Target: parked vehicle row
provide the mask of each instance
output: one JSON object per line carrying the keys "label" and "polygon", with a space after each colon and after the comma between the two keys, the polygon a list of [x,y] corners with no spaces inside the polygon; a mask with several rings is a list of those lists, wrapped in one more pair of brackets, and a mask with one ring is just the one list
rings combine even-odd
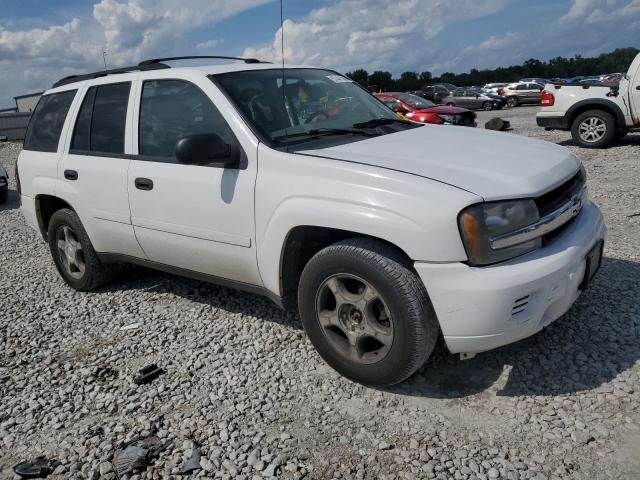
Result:
{"label": "parked vehicle row", "polygon": [[476,114],[468,109],[437,105],[430,101],[413,94],[394,92],[375,93],[374,95],[395,112],[414,122],[436,124],[449,124],[465,126],[475,126]]}

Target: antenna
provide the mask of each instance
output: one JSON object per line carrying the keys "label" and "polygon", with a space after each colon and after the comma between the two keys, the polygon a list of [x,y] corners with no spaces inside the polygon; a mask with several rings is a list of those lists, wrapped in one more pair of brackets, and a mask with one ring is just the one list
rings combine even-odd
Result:
{"label": "antenna", "polygon": [[[282,76],[282,94],[283,108],[287,111],[286,102],[286,84],[285,71],[284,48],[284,34],[283,11],[283,0],[280,0],[280,11],[281,33],[281,54]],[[284,131],[286,138],[287,132],[286,125]],[[288,151],[288,144],[286,144],[285,150]]]}
{"label": "antenna", "polygon": [[107,55],[107,51],[106,48],[103,48],[102,52],[103,60],[105,71],[107,71],[108,70],[106,60]]}

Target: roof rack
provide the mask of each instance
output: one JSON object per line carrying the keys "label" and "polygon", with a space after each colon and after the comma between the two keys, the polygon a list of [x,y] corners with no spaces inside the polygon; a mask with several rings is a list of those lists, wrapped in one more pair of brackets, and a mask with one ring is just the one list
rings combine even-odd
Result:
{"label": "roof rack", "polygon": [[242,61],[248,64],[259,63],[269,63],[267,62],[263,62],[257,59],[251,58],[247,58],[227,56],[180,56],[178,57],[172,57],[158,58],[146,60],[139,63],[138,66],[143,66],[160,63],[160,62],[180,60],[203,59],[218,59],[231,60]]}
{"label": "roof rack", "polygon": [[76,82],[97,78],[108,75],[126,73],[136,71],[144,71],[171,68],[163,62],[169,61],[197,59],[218,59],[242,61],[248,64],[261,63],[269,63],[263,62],[257,59],[226,56],[182,56],[180,57],[168,57],[145,60],[134,66],[123,67],[84,74],[67,76],[54,83],[52,87],[53,88]]}

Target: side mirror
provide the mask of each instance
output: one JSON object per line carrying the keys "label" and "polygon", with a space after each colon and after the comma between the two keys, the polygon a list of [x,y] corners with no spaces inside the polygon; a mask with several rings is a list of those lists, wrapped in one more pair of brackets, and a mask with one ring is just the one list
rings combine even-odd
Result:
{"label": "side mirror", "polygon": [[219,136],[215,134],[194,134],[183,137],[177,142],[175,153],[177,159],[180,163],[194,165],[208,165],[226,168],[240,166],[241,153],[237,144],[228,144]]}

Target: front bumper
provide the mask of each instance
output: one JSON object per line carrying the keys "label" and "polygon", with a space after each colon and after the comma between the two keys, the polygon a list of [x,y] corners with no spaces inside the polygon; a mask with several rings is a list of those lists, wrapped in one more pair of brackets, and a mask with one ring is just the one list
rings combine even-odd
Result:
{"label": "front bumper", "polygon": [[586,256],[596,243],[605,238],[606,230],[600,210],[593,202],[587,202],[579,214],[559,237],[541,249],[518,258],[498,265],[483,267],[471,267],[462,263],[437,264],[421,262],[414,263],[417,272],[425,285],[438,318],[446,344],[452,353],[472,354],[488,350],[514,342],[534,334],[561,316],[572,306],[579,294],[586,268]]}

